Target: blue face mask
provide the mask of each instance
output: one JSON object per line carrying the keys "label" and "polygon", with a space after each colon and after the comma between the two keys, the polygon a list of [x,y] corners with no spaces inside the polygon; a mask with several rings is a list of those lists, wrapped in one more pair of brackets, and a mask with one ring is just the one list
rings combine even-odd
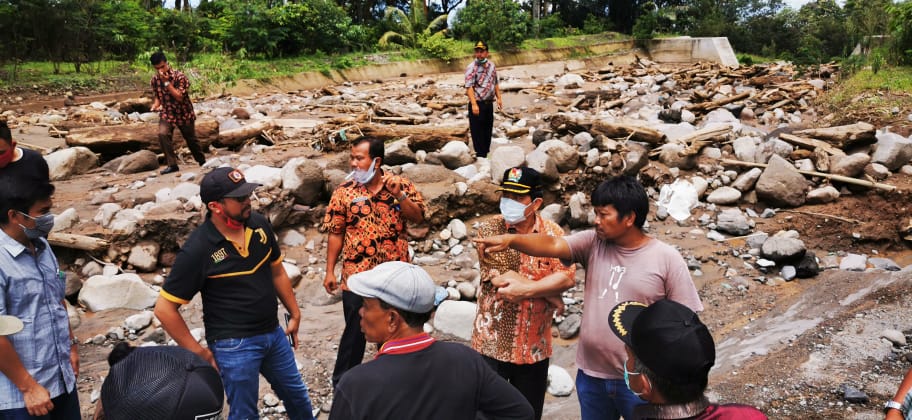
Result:
{"label": "blue face mask", "polygon": [[375,164],[377,160],[372,160],[370,168],[367,170],[354,169],[348,176],[348,178],[352,179],[359,184],[364,185],[371,181],[375,175],[376,170],[376,166]]}
{"label": "blue face mask", "polygon": [[28,228],[20,224],[20,225],[29,240],[35,240],[39,238],[47,238],[48,235],[53,228],[54,224],[54,214],[48,213],[37,217],[33,217],[21,212],[19,213],[35,222],[36,224],[35,228]]}
{"label": "blue face mask", "polygon": [[625,357],[625,360],[623,364],[624,372],[624,380],[627,387],[632,393],[638,397],[639,397],[643,394],[642,393],[638,393],[633,390],[630,386],[629,377],[631,375],[640,375],[643,373],[635,372],[629,372],[627,369],[627,361],[628,361]]}
{"label": "blue face mask", "polygon": [[526,220],[525,210],[531,205],[531,202],[528,206],[511,199],[502,196],[500,203],[500,210],[506,223],[511,225],[519,223]]}
{"label": "blue face mask", "polygon": [[483,58],[481,59],[476,59],[477,64],[482,65],[483,65],[488,61],[487,58]]}

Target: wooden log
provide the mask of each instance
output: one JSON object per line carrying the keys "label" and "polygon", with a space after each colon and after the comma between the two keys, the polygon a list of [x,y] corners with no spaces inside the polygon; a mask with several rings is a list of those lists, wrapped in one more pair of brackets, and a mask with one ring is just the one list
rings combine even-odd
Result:
{"label": "wooden log", "polygon": [[57,232],[51,232],[48,237],[48,242],[53,246],[95,252],[107,250],[110,245],[109,241],[103,239],[82,235]]}
{"label": "wooden log", "polygon": [[[798,172],[804,175],[822,177],[835,181],[884,190],[887,191],[894,191],[897,187],[892,185],[874,182],[838,175],[813,171],[808,171],[798,170]],[[765,168],[769,165],[764,164],[728,159],[721,159],[720,162],[724,165],[743,166]]]}
{"label": "wooden log", "polygon": [[792,132],[796,135],[819,139],[826,141],[833,144],[837,147],[844,150],[848,148],[873,144],[877,141],[875,135],[875,127],[869,123],[863,122],[859,122],[854,124],[849,125],[812,129],[808,129]]}
{"label": "wooden log", "polygon": [[592,133],[596,133],[615,138],[630,138],[631,140],[645,142],[654,146],[665,142],[665,135],[659,131],[647,126],[626,123],[610,122],[600,120],[593,122],[590,129]]}
{"label": "wooden log", "polygon": [[442,146],[451,141],[459,141],[467,143],[468,139],[468,124],[458,126],[444,127],[422,126],[408,126],[373,124],[363,124],[358,125],[365,136],[379,138],[385,141],[399,139],[409,136],[409,146],[412,151],[424,150],[429,152],[438,150]]}
{"label": "wooden log", "polygon": [[216,143],[221,146],[230,147],[234,147],[243,143],[247,140],[261,135],[264,131],[272,129],[276,127],[275,121],[268,119],[263,119],[236,129],[229,130],[219,133]]}
{"label": "wooden log", "polygon": [[677,142],[686,144],[689,146],[678,153],[682,156],[692,156],[698,154],[702,147],[712,142],[723,138],[731,132],[731,125],[725,123],[724,125],[708,127],[694,132],[684,137],[677,140]]}
{"label": "wooden log", "polygon": [[[71,147],[79,146],[86,147],[96,153],[108,156],[117,156],[145,149],[151,150],[157,153],[161,151],[158,138],[158,123],[137,123],[122,125],[75,128],[70,130],[65,139],[67,145]],[[197,119],[195,126],[197,139],[204,148],[217,139],[219,135],[219,123],[213,119]],[[175,149],[185,146],[185,141],[176,129],[173,138]]]}
{"label": "wooden log", "polygon": [[831,155],[838,156],[844,156],[845,154],[841,149],[834,147],[828,143],[819,140],[797,136],[793,134],[783,133],[779,133],[778,138],[793,145],[805,148],[809,150],[821,149]]}
{"label": "wooden log", "polygon": [[743,92],[740,94],[729,97],[723,98],[715,101],[693,104],[687,107],[688,110],[693,111],[709,111],[718,108],[727,104],[746,99],[751,96],[751,92]]}

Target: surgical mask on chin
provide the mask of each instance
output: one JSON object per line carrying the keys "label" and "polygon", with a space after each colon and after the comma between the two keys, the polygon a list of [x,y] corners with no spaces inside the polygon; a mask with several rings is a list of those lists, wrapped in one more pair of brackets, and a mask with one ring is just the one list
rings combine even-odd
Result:
{"label": "surgical mask on chin", "polygon": [[47,237],[53,228],[54,224],[54,214],[50,213],[47,213],[38,217],[33,217],[21,212],[19,213],[24,216],[35,221],[36,225],[35,228],[28,228],[20,224],[20,225],[28,239],[33,240],[40,238],[47,238]]}
{"label": "surgical mask on chin", "polygon": [[489,60],[486,58],[482,58],[484,59],[476,59],[477,64],[482,65],[483,65]]}
{"label": "surgical mask on chin", "polygon": [[638,393],[633,390],[630,386],[629,377],[631,375],[639,375],[643,373],[633,372],[629,372],[626,367],[627,363],[627,362],[626,358],[623,365],[624,371],[624,380],[627,387],[631,392],[632,393],[638,397],[642,397],[642,393]]}
{"label": "surgical mask on chin", "polygon": [[367,170],[354,169],[347,178],[354,180],[358,184],[364,185],[371,181],[375,175],[376,169],[376,158],[371,163],[370,168]]}
{"label": "surgical mask on chin", "polygon": [[530,206],[528,206],[511,199],[502,196],[500,203],[500,210],[505,222],[511,225],[519,223],[526,220],[525,210]]}

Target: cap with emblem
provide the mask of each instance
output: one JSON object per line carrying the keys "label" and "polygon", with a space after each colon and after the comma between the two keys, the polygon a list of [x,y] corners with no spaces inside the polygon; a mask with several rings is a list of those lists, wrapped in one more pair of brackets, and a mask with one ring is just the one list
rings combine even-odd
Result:
{"label": "cap with emblem", "polygon": [[513,167],[505,170],[501,185],[497,191],[504,191],[526,195],[526,194],[535,196],[540,195],[541,187],[541,177],[538,171],[534,169],[525,167]]}
{"label": "cap with emblem", "polygon": [[484,41],[478,40],[480,41],[477,41],[474,47],[475,50],[488,50],[488,46],[486,42]]}
{"label": "cap with emblem", "polygon": [[229,167],[220,167],[206,174],[200,184],[200,194],[201,200],[205,203],[219,200],[226,197],[233,198],[240,198],[249,196],[260,184],[247,182],[242,172],[236,169]]}

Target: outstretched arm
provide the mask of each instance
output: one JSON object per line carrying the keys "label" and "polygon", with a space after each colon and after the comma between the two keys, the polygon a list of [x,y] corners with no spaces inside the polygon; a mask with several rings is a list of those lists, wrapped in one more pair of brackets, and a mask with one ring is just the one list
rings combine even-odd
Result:
{"label": "outstretched arm", "polygon": [[479,251],[479,255],[483,257],[485,252],[498,252],[510,248],[514,249],[525,254],[537,257],[542,257],[557,258],[565,260],[570,260],[572,256],[570,247],[564,238],[541,234],[509,234],[475,239],[474,241]]}

